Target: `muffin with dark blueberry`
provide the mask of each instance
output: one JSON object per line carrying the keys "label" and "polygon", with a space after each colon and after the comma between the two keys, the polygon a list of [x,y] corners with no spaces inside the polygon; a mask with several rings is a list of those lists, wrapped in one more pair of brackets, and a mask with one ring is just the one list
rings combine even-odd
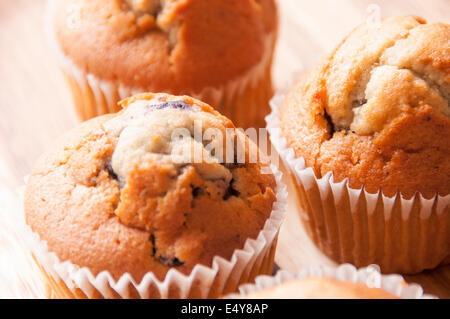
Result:
{"label": "muffin with dark blueberry", "polygon": [[[25,193],[25,206],[26,222],[42,242],[46,242],[49,253],[54,253],[61,263],[67,261],[79,268],[86,267],[94,277],[106,270],[116,282],[128,273],[136,283],[153,278],[154,282],[175,280],[172,284],[173,291],[163,292],[156,289],[149,297],[215,296],[224,291],[235,289],[240,282],[252,280],[257,274],[270,272],[273,266],[274,237],[256,248],[250,261],[235,254],[249,240],[255,240],[261,244],[259,237],[275,209],[277,182],[267,162],[252,142],[234,128],[233,124],[206,104],[186,96],[181,97],[162,94],[142,94],[121,102],[124,110],[116,114],[103,116],[86,122],[66,136],[53,150],[42,157],[29,177]],[[67,297],[88,295],[78,287],[72,288],[65,280],[54,281],[49,275],[51,291],[61,297],[62,287],[69,288]],[[186,294],[186,281],[174,279],[174,273],[194,276],[188,285],[200,285]],[[198,269],[215,268],[215,277],[209,278]],[[239,265],[222,267],[222,262],[229,263],[233,256],[238,259],[231,262]],[[245,266],[250,268],[238,275],[234,271]]]}

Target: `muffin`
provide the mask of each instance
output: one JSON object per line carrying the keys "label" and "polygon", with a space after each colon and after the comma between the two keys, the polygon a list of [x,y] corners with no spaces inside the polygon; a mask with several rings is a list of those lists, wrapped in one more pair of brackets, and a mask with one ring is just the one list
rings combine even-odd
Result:
{"label": "muffin", "polygon": [[271,66],[274,47],[277,35],[277,8],[274,0],[235,0],[231,1],[213,0],[208,1],[196,0],[181,1],[173,0],[116,0],[112,1],[98,0],[50,0],[48,11],[48,33],[51,44],[58,56],[73,93],[76,109],[83,120],[102,114],[119,111],[117,102],[135,93],[148,92],[164,92],[172,94],[193,96],[212,105],[232,120],[237,127],[264,127],[264,117],[269,111],[269,100],[272,96]]}
{"label": "muffin", "polygon": [[255,284],[247,284],[240,287],[240,294],[233,294],[228,296],[232,298],[257,299],[397,299],[401,298],[404,299],[433,298],[433,296],[423,294],[423,290],[418,284],[407,284],[400,275],[381,276],[376,267],[370,267],[357,270],[356,268],[350,265],[342,265],[337,268],[332,268],[312,267],[304,269],[297,273],[291,273],[287,271],[279,271],[274,277],[266,276],[261,276],[257,278]]}
{"label": "muffin", "polygon": [[28,179],[24,196],[25,221],[33,233],[31,243],[35,259],[47,278],[49,296],[57,298],[98,298],[213,298],[224,292],[234,291],[240,283],[252,281],[257,274],[272,273],[276,239],[284,208],[283,200],[285,190],[279,185],[280,175],[274,175],[266,159],[246,136],[236,130],[231,122],[207,105],[190,97],[161,94],[141,94],[120,102],[124,111],[89,120],[63,137],[51,151],[41,157]]}
{"label": "muffin", "polygon": [[295,178],[302,207],[299,212],[310,235],[323,252],[337,261],[353,263],[359,267],[379,263],[383,272],[417,273],[425,269],[431,269],[450,261],[450,113],[449,105],[450,87],[450,25],[442,23],[428,23],[419,17],[389,17],[378,26],[364,24],[353,31],[328,58],[300,78],[285,97],[274,100],[274,111],[269,120],[269,128],[273,133],[272,139]]}
{"label": "muffin", "polygon": [[254,292],[244,296],[245,299],[398,299],[397,297],[379,288],[371,288],[365,285],[358,283],[354,283],[340,282],[335,280],[316,278],[308,278],[304,279],[288,281],[278,286],[271,287],[263,290]]}

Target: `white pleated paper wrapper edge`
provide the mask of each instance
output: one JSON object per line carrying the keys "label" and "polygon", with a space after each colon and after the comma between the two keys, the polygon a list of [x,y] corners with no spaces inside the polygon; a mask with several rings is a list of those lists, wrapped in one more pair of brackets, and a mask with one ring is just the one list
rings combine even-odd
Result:
{"label": "white pleated paper wrapper edge", "polygon": [[[365,198],[368,215],[372,214],[376,207],[379,197],[381,197],[384,209],[384,214],[385,220],[389,220],[396,201],[400,199],[401,217],[403,221],[408,221],[415,200],[419,200],[421,205],[420,212],[420,218],[423,220],[429,220],[435,206],[436,215],[448,214],[448,208],[450,205],[450,194],[445,196],[436,195],[433,199],[425,199],[420,193],[410,199],[406,199],[401,195],[397,194],[392,197],[388,197],[381,192],[374,194],[367,192],[365,188],[355,189],[349,187],[348,178],[338,183],[334,182],[333,174],[330,172],[318,179],[312,167],[307,167],[304,158],[296,158],[293,148],[288,147],[286,139],[282,135],[278,117],[280,107],[285,97],[285,93],[282,92],[275,95],[270,103],[272,111],[266,118],[268,132],[270,133],[270,139],[281,158],[283,162],[299,183],[306,189],[317,185],[321,199],[326,198],[328,194],[333,194],[335,199],[343,198],[343,194],[348,194],[350,204],[351,212],[357,211],[358,201],[363,193]],[[427,245],[434,244],[428,241]]]}
{"label": "white pleated paper wrapper edge", "polygon": [[[75,80],[81,88],[85,89],[88,85],[94,94],[97,105],[102,103],[103,96],[109,105],[114,104],[117,92],[121,100],[136,94],[148,91],[142,88],[134,88],[112,82],[99,79],[95,75],[87,73],[82,70],[68,57],[64,54],[57,41],[54,28],[54,13],[56,0],[47,0],[47,5],[45,13],[46,18],[45,31],[47,41],[54,52],[63,70]],[[276,32],[268,36],[264,43],[265,48],[263,57],[260,62],[249,70],[246,75],[242,75],[238,79],[230,81],[220,87],[206,87],[200,92],[185,93],[199,100],[204,100],[208,97],[214,101],[209,104],[218,105],[221,100],[231,100],[231,98],[243,92],[250,87],[255,87],[260,80],[264,78],[266,70],[270,66],[272,55],[272,47],[276,37]],[[77,8],[73,6],[73,14],[77,14]]]}
{"label": "white pleated paper wrapper edge", "polygon": [[335,268],[322,266],[306,267],[295,273],[283,270],[278,271],[275,276],[258,276],[253,284],[244,284],[239,287],[239,293],[227,295],[226,298],[238,299],[245,295],[249,294],[279,285],[285,282],[298,279],[312,278],[324,278],[353,283],[360,283],[372,288],[380,288],[394,295],[403,299],[425,299],[436,298],[435,296],[424,294],[421,286],[417,284],[407,284],[401,275],[381,275],[377,266],[371,266],[359,269],[349,264],[344,264]]}
{"label": "white pleated paper wrapper edge", "polygon": [[46,242],[40,240],[39,235],[32,232],[29,227],[25,225],[28,245],[41,266],[56,280],[61,279],[69,289],[79,288],[90,298],[94,293],[92,286],[106,298],[112,298],[113,296],[107,284],[123,298],[129,298],[128,284],[132,284],[142,299],[152,297],[147,294],[149,285],[154,283],[158,288],[161,298],[167,298],[169,287],[177,287],[181,298],[186,298],[194,285],[201,283],[202,289],[201,295],[203,299],[208,296],[213,283],[217,276],[221,277],[216,284],[222,289],[231,275],[242,275],[249,271],[269,253],[277,238],[279,230],[285,216],[287,204],[287,195],[286,186],[281,182],[282,174],[276,167],[271,166],[277,181],[276,197],[271,214],[256,239],[247,239],[243,248],[235,251],[229,261],[217,256],[213,258],[212,267],[200,265],[195,266],[188,277],[175,269],[170,269],[163,281],[159,281],[151,271],[145,275],[140,283],[136,282],[127,272],[117,282],[108,271],[103,271],[96,276],[87,268],[82,268],[67,261],[61,262],[57,256],[48,250]]}

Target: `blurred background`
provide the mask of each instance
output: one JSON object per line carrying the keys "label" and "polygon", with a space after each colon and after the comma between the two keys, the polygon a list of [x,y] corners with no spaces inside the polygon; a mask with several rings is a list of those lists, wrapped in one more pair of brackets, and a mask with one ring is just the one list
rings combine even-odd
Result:
{"label": "blurred background", "polygon": [[[38,156],[44,152],[58,136],[78,124],[78,120],[73,110],[70,93],[62,74],[57,67],[55,59],[48,47],[44,37],[45,0],[0,0],[0,297],[11,296],[19,296],[24,289],[23,282],[27,278],[24,273],[20,278],[16,275],[19,270],[15,265],[13,259],[22,256],[8,232],[13,219],[10,213],[17,204],[12,202],[16,189],[24,183],[23,179],[30,171]],[[444,0],[286,0],[278,0],[280,20],[280,32],[274,67],[274,81],[277,88],[282,90],[294,75],[306,69],[333,49],[350,30],[364,22],[376,22],[380,18],[395,15],[419,15],[430,21],[450,22],[450,0]],[[434,281],[445,281],[447,296],[450,296],[450,272],[447,268],[444,275],[439,273],[436,279],[423,279],[421,283],[429,289],[433,289]],[[296,263],[283,247],[282,242],[277,257],[277,262],[286,268],[294,268]],[[315,258],[313,253],[305,252],[305,260]]]}

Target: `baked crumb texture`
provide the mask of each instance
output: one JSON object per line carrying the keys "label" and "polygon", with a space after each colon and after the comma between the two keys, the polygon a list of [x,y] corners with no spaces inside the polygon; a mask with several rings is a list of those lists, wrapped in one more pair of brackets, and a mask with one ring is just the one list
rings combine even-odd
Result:
{"label": "baked crumb texture", "polygon": [[349,178],[350,187],[359,188],[363,186],[372,194],[381,190],[390,197],[399,191],[408,198],[420,191],[427,199],[439,194],[443,196],[450,193],[450,111],[449,107],[450,85],[450,25],[442,23],[428,23],[420,18],[407,16],[384,19],[379,26],[364,24],[357,28],[336,48],[334,52],[317,67],[302,77],[287,96],[280,112],[280,119],[283,135],[298,157],[304,157],[307,165],[313,168],[318,178],[332,171],[336,182]]}
{"label": "baked crumb texture", "polygon": [[[162,280],[169,269],[174,268],[187,275],[196,264],[210,265],[215,255],[228,259],[236,249],[242,248],[247,238],[256,238],[270,215],[275,198],[275,179],[272,174],[261,174],[261,169],[269,165],[261,160],[253,164],[249,163],[247,154],[243,163],[223,163],[207,146],[218,141],[217,136],[205,141],[194,139],[194,121],[201,120],[204,134],[209,127],[223,131],[234,128],[230,121],[205,104],[188,97],[179,97],[162,94],[143,94],[122,102],[123,111],[115,115],[108,115],[86,122],[66,136],[53,151],[42,157],[30,177],[25,192],[26,223],[48,243],[49,250],[56,253],[60,260],[68,260],[81,267],[87,267],[95,274],[107,269],[116,279],[128,271],[138,282],[149,270]],[[172,161],[174,154],[182,159],[189,153],[186,148],[199,150],[205,160],[199,163],[190,163],[189,157],[182,161]],[[185,128],[188,140],[172,140],[171,135],[176,128]],[[246,139],[242,139],[248,146],[247,151],[257,147]]]}

